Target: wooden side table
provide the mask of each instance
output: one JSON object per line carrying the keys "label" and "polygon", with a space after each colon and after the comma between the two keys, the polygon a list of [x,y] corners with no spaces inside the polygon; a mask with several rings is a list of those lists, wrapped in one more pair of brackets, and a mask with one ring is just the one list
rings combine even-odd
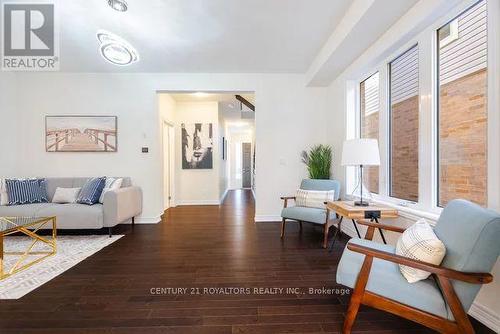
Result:
{"label": "wooden side table", "polygon": [[[362,238],[355,220],[366,220],[375,221],[378,225],[379,219],[398,218],[398,211],[391,207],[379,205],[361,206],[355,206],[353,201],[336,201],[334,202],[327,202],[328,209],[337,213],[340,217],[337,230],[334,235],[333,240],[330,246],[330,250],[332,249],[336,238],[341,228],[341,225],[344,218],[351,219],[357,234],[359,238]],[[378,228],[379,232],[385,245],[386,241],[382,229]]]}

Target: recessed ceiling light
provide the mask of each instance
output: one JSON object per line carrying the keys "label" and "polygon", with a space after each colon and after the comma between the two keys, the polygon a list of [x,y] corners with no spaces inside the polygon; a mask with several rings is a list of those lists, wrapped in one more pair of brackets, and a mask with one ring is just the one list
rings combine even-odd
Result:
{"label": "recessed ceiling light", "polygon": [[139,61],[139,55],[135,48],[131,46],[128,42],[121,38],[109,32],[103,30],[99,30],[97,34],[97,38],[100,43],[100,52],[102,57],[109,62],[115,65],[124,66],[129,65],[135,62]]}
{"label": "recessed ceiling light", "polygon": [[117,11],[123,12],[127,11],[128,7],[127,2],[124,0],[108,0],[108,5],[112,8]]}

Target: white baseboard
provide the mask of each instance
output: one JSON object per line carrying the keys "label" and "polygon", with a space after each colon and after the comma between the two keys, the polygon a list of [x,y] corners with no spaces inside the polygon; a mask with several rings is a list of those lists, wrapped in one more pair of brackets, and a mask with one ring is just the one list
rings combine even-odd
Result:
{"label": "white baseboard", "polygon": [[282,217],[277,215],[256,215],[254,219],[255,222],[280,222],[282,221]]}
{"label": "white baseboard", "polygon": [[500,316],[490,309],[485,306],[478,303],[474,302],[469,310],[468,314],[470,315],[497,333],[500,333]]}
{"label": "white baseboard", "polygon": [[181,200],[176,203],[177,206],[181,206],[192,205],[196,206],[197,205],[220,205],[220,204],[219,200]]}

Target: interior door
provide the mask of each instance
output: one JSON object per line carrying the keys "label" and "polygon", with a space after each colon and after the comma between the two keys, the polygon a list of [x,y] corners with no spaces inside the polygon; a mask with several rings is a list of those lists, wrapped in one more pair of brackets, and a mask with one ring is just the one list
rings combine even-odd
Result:
{"label": "interior door", "polygon": [[242,187],[245,188],[251,188],[251,143],[242,143]]}

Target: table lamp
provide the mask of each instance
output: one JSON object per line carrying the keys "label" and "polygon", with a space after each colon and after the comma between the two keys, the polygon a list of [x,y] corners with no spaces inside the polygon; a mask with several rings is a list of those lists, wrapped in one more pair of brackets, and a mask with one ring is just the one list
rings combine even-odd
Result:
{"label": "table lamp", "polygon": [[378,143],[376,139],[361,138],[357,139],[346,140],[343,144],[342,157],[341,166],[360,166],[360,180],[361,192],[360,201],[355,201],[353,205],[360,206],[366,206],[370,205],[367,201],[363,201],[363,166],[376,166],[380,165],[380,159]]}

